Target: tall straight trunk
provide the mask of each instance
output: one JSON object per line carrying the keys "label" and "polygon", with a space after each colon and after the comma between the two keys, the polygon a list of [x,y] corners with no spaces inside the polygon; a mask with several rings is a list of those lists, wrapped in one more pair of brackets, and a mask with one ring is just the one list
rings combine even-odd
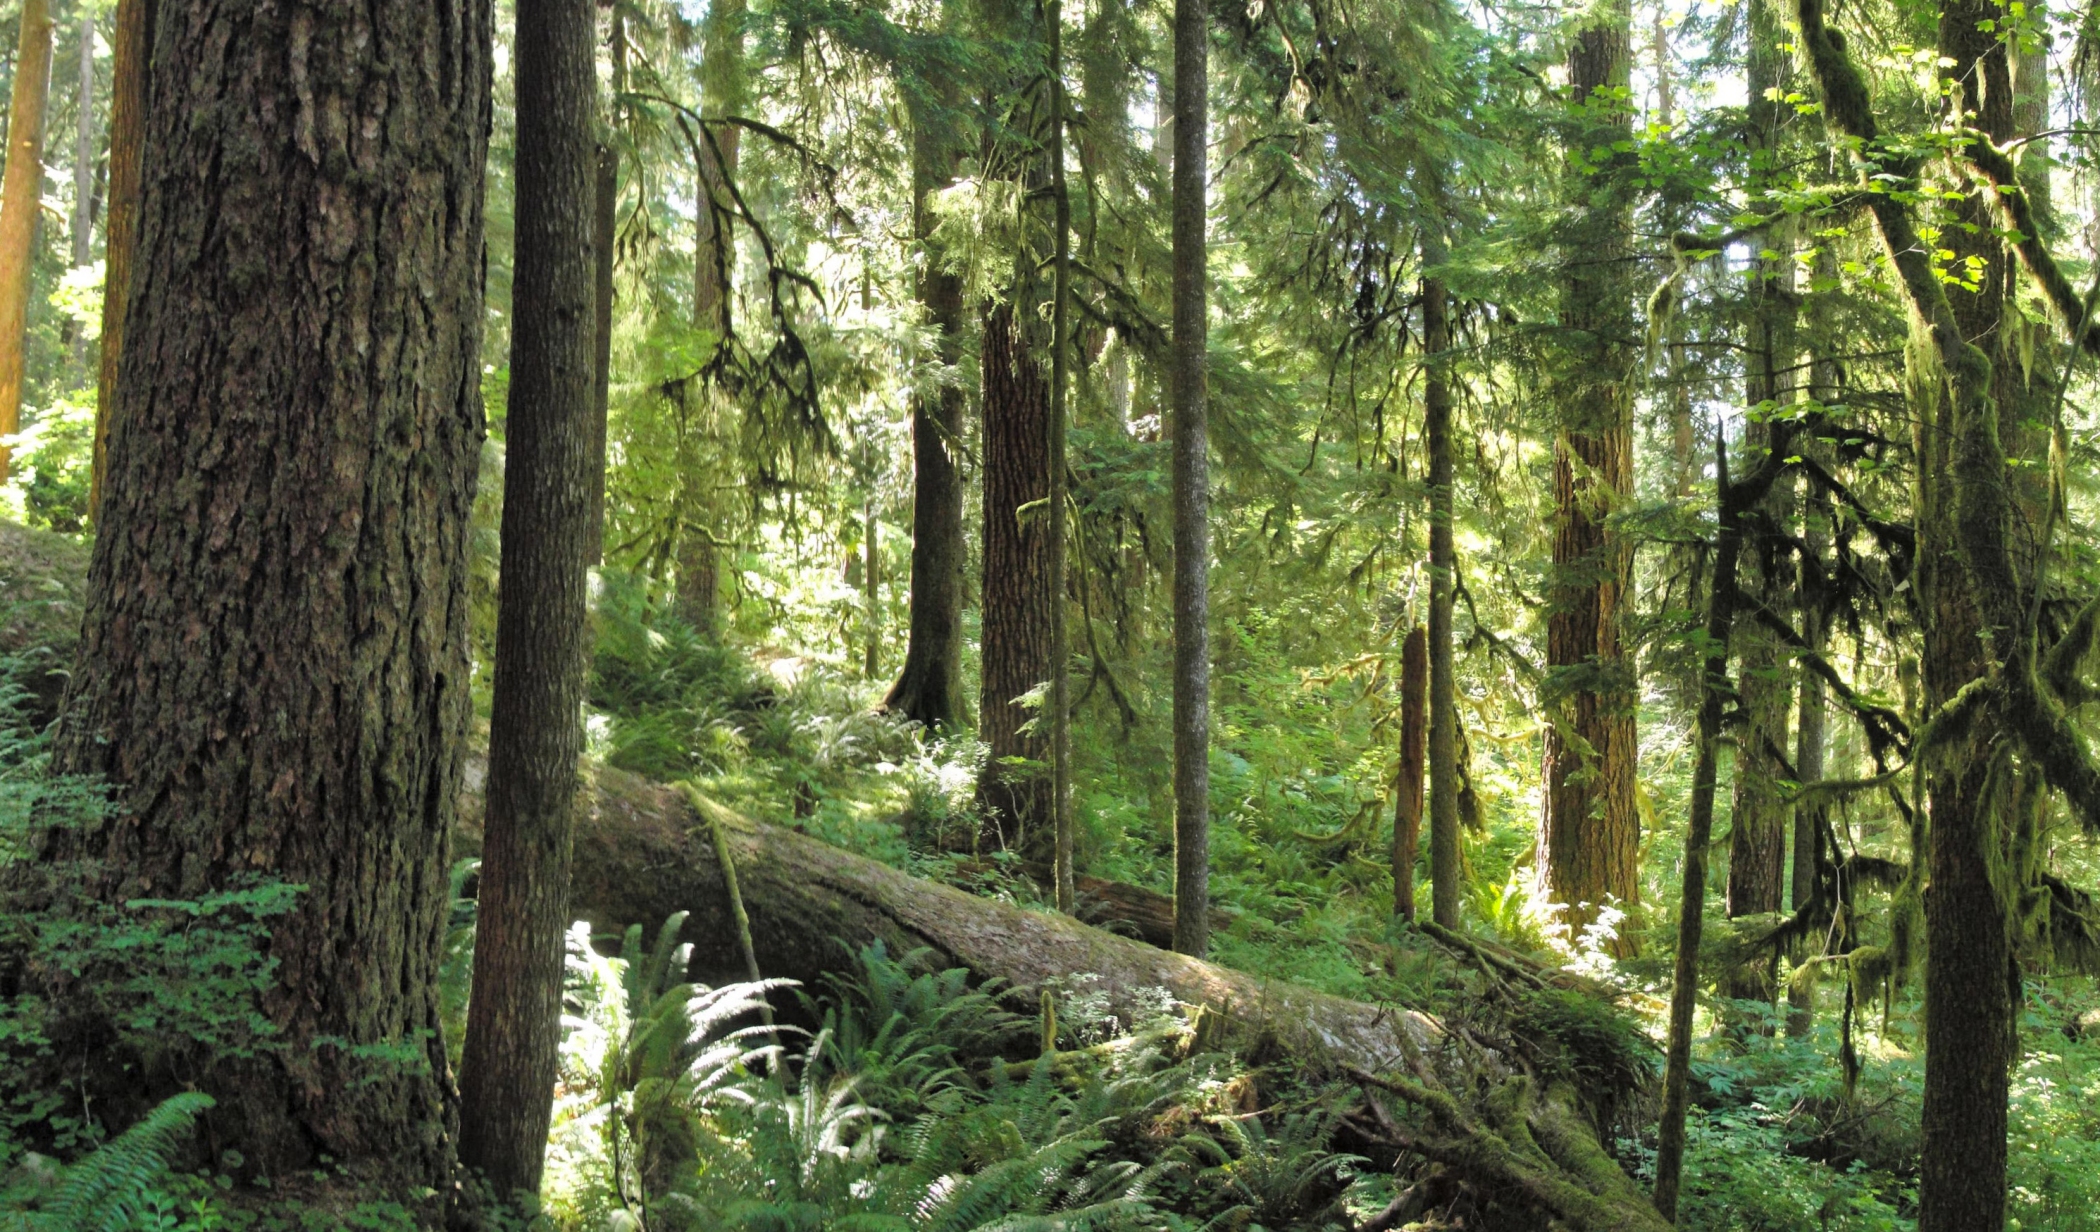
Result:
{"label": "tall straight trunk", "polygon": [[76,127],[73,160],[74,207],[70,227],[71,263],[75,268],[91,264],[93,252],[92,235],[95,217],[94,169],[97,133],[94,117],[95,62],[94,49],[96,34],[92,10],[81,14],[78,30],[76,106]]}
{"label": "tall straight trunk", "polygon": [[1427,454],[1429,518],[1429,603],[1428,624],[1429,700],[1428,765],[1431,844],[1432,912],[1434,922],[1446,928],[1458,928],[1462,888],[1458,798],[1460,790],[1452,626],[1456,565],[1453,538],[1453,465],[1451,375],[1445,366],[1450,350],[1447,290],[1441,278],[1432,275],[1446,257],[1442,236],[1431,230],[1424,246],[1424,263],[1433,273],[1423,281],[1424,347],[1431,360],[1425,387],[1424,447]]}
{"label": "tall straight trunk", "polygon": [[1395,916],[1412,923],[1416,918],[1414,871],[1418,853],[1423,805],[1430,682],[1428,634],[1424,626],[1416,625],[1403,641],[1401,683],[1401,730],[1394,796],[1394,832],[1390,857],[1393,882]]}
{"label": "tall straight trunk", "polygon": [[[1633,663],[1624,651],[1621,609],[1632,587],[1630,544],[1610,522],[1611,513],[1632,493],[1631,381],[1639,347],[1631,272],[1631,213],[1622,158],[1595,169],[1568,168],[1568,197],[1577,217],[1564,238],[1563,323],[1569,352],[1558,392],[1560,422],[1554,456],[1554,526],[1548,643],[1552,718],[1545,735],[1539,869],[1547,900],[1564,906],[1569,935],[1579,937],[1608,901],[1631,910],[1638,899],[1638,818],[1634,802],[1635,742]],[[1611,97],[1629,78],[1630,15],[1624,0],[1604,6],[1576,34],[1569,54],[1571,149],[1585,151],[1626,141],[1631,115]],[[1615,944],[1622,953],[1631,943],[1623,931]]]}
{"label": "tall straight trunk", "polygon": [[1209,931],[1209,753],[1207,346],[1207,0],[1174,0],[1172,222],[1172,492],[1175,554],[1173,588],[1174,632],[1173,728],[1174,732],[1176,952],[1202,957],[1207,951]]}
{"label": "tall straight trunk", "polygon": [[[48,0],[23,0],[16,69],[11,96],[4,176],[0,181],[0,437],[19,431],[25,366],[25,344],[32,275],[32,257],[41,207],[43,138],[53,46],[53,23]],[[0,445],[0,482],[7,477],[10,454]]]}
{"label": "tall straight trunk", "polygon": [[[1831,548],[1835,509],[1829,494],[1811,491],[1802,508],[1802,541],[1805,549],[1797,583],[1801,617],[1800,630],[1810,652],[1824,654],[1829,638],[1824,558]],[[1805,784],[1826,777],[1828,739],[1827,702],[1823,678],[1811,670],[1800,671],[1799,714],[1797,724],[1796,778]],[[1790,909],[1799,910],[1815,895],[1819,863],[1827,856],[1822,847],[1827,806],[1811,799],[1795,806],[1790,883]],[[1812,298],[1807,310],[1810,400],[1822,407],[1836,405],[1842,397],[1841,369],[1827,345],[1835,330],[1831,297],[1826,293]],[[1825,244],[1816,256],[1813,277],[1817,283],[1835,286],[1839,271],[1835,248]],[[1798,1011],[1813,1011],[1812,990],[1805,987],[1789,996]],[[1827,449],[1813,439],[1800,446],[1804,453],[1820,462],[1827,460]]]}
{"label": "tall straight trunk", "polygon": [[1067,437],[1070,331],[1070,200],[1065,167],[1065,117],[1067,108],[1062,47],[1062,7],[1058,0],[1050,0],[1046,8],[1051,104],[1049,155],[1053,209],[1052,376],[1048,438],[1051,625],[1049,708],[1052,771],[1050,800],[1053,817],[1055,902],[1067,914],[1075,912],[1074,855],[1075,836],[1070,804],[1071,770],[1068,592],[1068,544]]}
{"label": "tall straight trunk", "polygon": [[[1738,683],[1742,721],[1736,750],[1726,902],[1730,917],[1780,911],[1785,900],[1788,811],[1781,784],[1789,780],[1788,732],[1793,693],[1789,658],[1776,632],[1754,621],[1738,633],[1741,661]],[[1745,392],[1749,413],[1744,432],[1745,464],[1758,465],[1771,442],[1777,415],[1792,402],[1796,303],[1791,228],[1784,220],[1755,236],[1753,248],[1777,255],[1760,258],[1751,266]],[[1782,144],[1782,127],[1794,108],[1766,95],[1783,87],[1786,75],[1786,33],[1776,0],[1752,0],[1749,8],[1748,101],[1746,133],[1754,192],[1773,182]],[[1765,611],[1790,616],[1795,566],[1782,543],[1762,535],[1746,551],[1744,589]],[[1781,527],[1791,522],[1792,491],[1790,485],[1776,485],[1763,502],[1762,514]],[[1731,993],[1746,999],[1768,993],[1761,978],[1735,981]]]}
{"label": "tall straight trunk", "polygon": [[[721,210],[726,209],[726,187],[737,175],[741,129],[728,125],[711,125],[699,135],[695,229],[694,320],[696,326],[725,338],[732,328],[733,236],[722,224]],[[709,120],[741,113],[746,104],[747,87],[743,45],[746,7],[742,0],[724,0],[710,6],[704,26],[701,71],[701,113]]]}
{"label": "tall straight trunk", "polygon": [[[1920,1187],[1921,1232],[1961,1232],[2002,1226],[2006,1191],[2007,1102],[2015,1007],[2007,906],[1991,875],[2002,836],[1990,790],[1989,761],[2000,728],[1987,716],[1927,764],[1926,801],[1930,819],[1926,919],[1925,1060]],[[1934,422],[1920,423],[1918,438],[1918,593],[1924,608],[1921,668],[1927,714],[1988,671],[1983,597],[1964,563],[1964,507],[1953,441],[1965,426],[1950,399],[1933,398]],[[1946,294],[1961,335],[1991,359],[1991,391],[2001,412],[2018,407],[2018,367],[2001,328],[2012,270],[1988,205],[1973,191],[1952,205],[1957,217],[1980,228],[1976,235],[1954,226],[1941,232],[1957,263],[1980,260],[1978,291]],[[1987,0],[1948,0],[1942,7],[1938,50],[1975,127],[1997,142],[2012,136],[2011,70],[2002,41],[1978,23],[1988,23],[1998,10]],[[1938,383],[1935,373],[1918,373],[1915,381]],[[2006,427],[2016,427],[2017,414],[2002,416]]]}
{"label": "tall straight trunk", "polygon": [[595,386],[597,246],[594,242],[597,96],[595,7],[591,0],[519,0],[515,41],[517,97],[515,272],[499,598],[486,802],[472,987],[461,1075],[461,1163],[480,1172],[498,1198],[538,1194],[559,1061],[563,948],[585,681],[586,582]]}
{"label": "tall straight trunk", "polygon": [[[102,862],[86,891],[111,904],[237,891],[257,877],[303,886],[295,910],[271,922],[271,985],[258,1006],[281,1046],[249,1058],[184,1054],[140,1071],[90,1063],[81,1072],[107,1074],[118,1109],[194,1086],[217,1097],[210,1140],[258,1174],[285,1175],[324,1163],[393,1191],[446,1189],[453,1156],[438,980],[449,901],[446,859],[469,714],[467,531],[479,451],[484,169],[490,93],[490,6],[477,0],[375,0],[352,8],[164,7],[144,149],[135,283],[77,659],[53,760],[60,772],[99,775],[122,792],[122,809],[90,829],[57,832],[46,846],[52,867]],[[296,78],[302,105],[276,106]]]}
{"label": "tall straight trunk", "polygon": [[97,407],[92,448],[89,511],[91,519],[99,519],[106,469],[107,440],[117,404],[119,367],[126,330],[126,312],[136,255],[144,132],[157,0],[117,0],[112,53],[107,220],[105,226],[105,257]]}
{"label": "tall straight trunk", "polygon": [[1050,390],[1011,303],[1000,303],[985,316],[981,349],[983,424],[983,576],[981,648],[982,672],[980,735],[991,751],[977,794],[986,816],[984,843],[1043,861],[1054,853],[1048,730],[1021,700],[1050,678],[1056,596],[1052,592],[1049,520],[1039,512],[1023,517],[1022,507],[1046,503],[1049,493]]}
{"label": "tall straight trunk", "polygon": [[585,553],[586,564],[594,566],[602,563],[612,339],[615,293],[618,178],[619,156],[608,133],[597,148],[593,194],[594,302],[593,401],[590,426],[588,520]]}
{"label": "tall straight trunk", "polygon": [[866,637],[863,673],[865,679],[874,680],[879,670],[882,625],[880,603],[881,570],[878,538],[879,530],[875,500],[871,494],[864,506],[863,559],[864,605],[866,614]]}
{"label": "tall straight trunk", "polygon": [[[1761,476],[1731,487],[1724,442],[1718,446],[1717,501],[1719,521],[1706,627],[1701,702],[1695,729],[1695,755],[1683,866],[1672,993],[1665,1049],[1664,1102],[1658,1132],[1654,1204],[1666,1221],[1675,1219],[1684,1150],[1689,1093],[1689,1054],[1699,980],[1699,961],[1708,865],[1717,790],[1718,752],[1722,722],[1732,689],[1728,677],[1729,648],[1738,601],[1737,570],[1741,555],[1744,517],[1753,506]],[[1760,470],[1776,469],[1766,457]]]}
{"label": "tall straight trunk", "polygon": [[[963,391],[954,382],[913,381],[913,531],[910,568],[909,629],[905,663],[883,702],[885,709],[921,723],[930,730],[955,724],[963,706],[960,682],[961,622],[965,560],[962,483],[957,460],[962,451]],[[953,121],[938,97],[912,108],[912,233],[924,256],[917,266],[915,293],[924,321],[935,332],[935,361],[950,373],[961,358],[964,300],[962,275],[949,269],[934,238],[933,196],[954,182],[959,148],[951,130]]]}

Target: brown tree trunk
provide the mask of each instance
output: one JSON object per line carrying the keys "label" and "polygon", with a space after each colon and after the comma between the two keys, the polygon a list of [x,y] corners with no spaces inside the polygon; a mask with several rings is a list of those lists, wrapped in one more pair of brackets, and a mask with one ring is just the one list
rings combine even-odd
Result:
{"label": "brown tree trunk", "polygon": [[[1753,621],[1737,635],[1741,662],[1737,681],[1742,719],[1736,748],[1726,903],[1730,917],[1780,911],[1785,900],[1788,815],[1782,784],[1791,779],[1788,753],[1793,670],[1776,632]],[[1745,396],[1750,415],[1744,431],[1743,465],[1759,466],[1773,439],[1775,413],[1794,400],[1795,300],[1791,235],[1784,221],[1758,234],[1752,246],[1779,254],[1751,266]],[[1770,183],[1781,149],[1782,127],[1794,109],[1766,95],[1784,86],[1786,70],[1785,33],[1776,0],[1752,0],[1749,13],[1747,144],[1751,152],[1754,188]],[[1758,536],[1745,554],[1744,592],[1767,611],[1790,618],[1795,567],[1784,545],[1770,536]],[[1792,521],[1792,491],[1791,483],[1776,485],[1763,501],[1763,515],[1782,528]],[[1768,995],[1763,977],[1734,980],[1731,995],[1748,999]]]}
{"label": "brown tree trunk", "polygon": [[[984,843],[1048,862],[1052,849],[1048,724],[1031,724],[1039,715],[1018,700],[1049,680],[1056,599],[1051,590],[1048,521],[1043,505],[1049,492],[1049,389],[1042,370],[1027,345],[1012,305],[1003,302],[985,316],[981,354],[984,448],[981,736],[991,753],[977,792],[986,816]],[[1019,510],[1030,504],[1038,506],[1024,520]]]}
{"label": "brown tree trunk", "polygon": [[[965,560],[962,483],[957,460],[962,453],[963,391],[950,380],[930,389],[931,382],[916,381],[912,404],[914,486],[908,638],[905,663],[883,702],[885,708],[935,730],[958,722],[964,705],[960,684],[961,622]],[[953,182],[957,157],[949,126],[953,118],[921,106],[913,111],[913,229],[925,256],[918,264],[916,295],[925,320],[937,336],[934,361],[951,372],[961,357],[964,299],[962,275],[948,270],[934,240],[933,195]]]}
{"label": "brown tree trunk", "polygon": [[1207,266],[1208,0],[1175,0],[1173,33],[1172,304],[1172,494],[1174,517],[1174,724],[1176,950],[1199,957],[1207,953],[1209,929],[1209,669],[1208,634],[1209,498],[1207,428]]}
{"label": "brown tree trunk", "polygon": [[1427,749],[1427,715],[1430,671],[1427,629],[1417,624],[1403,642],[1401,682],[1401,730],[1394,802],[1394,833],[1390,859],[1392,871],[1395,915],[1411,923],[1416,919],[1414,871],[1419,849]]}
{"label": "brown tree trunk", "polygon": [[[1920,1232],[1975,1232],[2002,1227],[2006,1189],[2007,1100],[2015,1008],[2007,907],[1991,875],[2003,837],[1989,792],[1990,762],[1999,727],[1987,716],[1965,737],[1938,753],[1926,774],[1930,841],[1926,913],[1925,1066],[1920,1187]],[[1964,566],[1961,483],[1953,474],[1959,408],[1947,398],[1933,398],[1936,422],[1922,423],[1917,434],[1919,598],[1924,605],[1921,669],[1927,714],[1987,671],[1983,600]],[[1998,410],[2018,407],[2018,368],[2001,329],[2011,268],[1988,206],[1974,191],[1953,205],[1958,217],[1981,226],[1977,235],[1952,226],[1941,232],[1959,267],[1971,257],[1982,260],[1978,292],[1946,295],[1962,335],[1989,357]],[[1940,52],[1976,127],[1998,142],[2012,136],[2010,68],[2003,43],[1986,26],[1995,11],[1988,0],[1951,0],[1941,6]]]}
{"label": "brown tree trunk", "polygon": [[498,1199],[537,1198],[558,1070],[569,864],[585,684],[586,583],[596,365],[596,26],[593,0],[519,0],[515,38],[517,110],[514,307],[506,441],[501,563],[486,808],[471,999],[461,1073],[461,1164],[480,1173]]}
{"label": "brown tree trunk", "polygon": [[[1462,878],[1458,799],[1461,788],[1458,759],[1458,727],[1452,641],[1452,623],[1456,568],[1453,534],[1453,472],[1451,375],[1442,365],[1450,349],[1447,291],[1440,277],[1424,278],[1424,346],[1433,363],[1426,382],[1424,440],[1428,470],[1430,594],[1428,622],[1429,700],[1428,766],[1431,824],[1432,915],[1435,923],[1454,930],[1459,924]],[[1424,263],[1433,269],[1445,259],[1442,237],[1431,232],[1432,241],[1424,246]]]}
{"label": "brown tree trunk", "polygon": [[257,1173],[280,1175],[330,1160],[351,1176],[397,1191],[447,1188],[453,1155],[437,982],[448,903],[446,856],[469,708],[467,533],[480,440],[484,156],[490,100],[490,6],[475,0],[378,0],[355,8],[285,10],[170,3],[162,8],[142,175],[136,279],[75,677],[53,755],[60,772],[98,774],[123,791],[121,812],[93,828],[53,834],[46,853],[58,868],[103,862],[90,890],[109,903],[236,891],[258,876],[306,887],[268,940],[273,980],[259,1007],[283,1046],[253,1058],[183,1056],[144,1074],[105,1070],[128,1103],[195,1085],[217,1097],[211,1134]]}
{"label": "brown tree trunk", "polygon": [[143,146],[157,0],[119,0],[116,11],[112,55],[107,222],[105,226],[105,260],[97,403],[91,461],[90,518],[98,520],[106,472],[107,443],[117,406],[119,366],[126,332],[126,314],[136,254]]}
{"label": "brown tree trunk", "polygon": [[[1563,905],[1571,936],[1579,936],[1608,901],[1632,910],[1638,898],[1638,820],[1634,799],[1636,747],[1633,666],[1623,647],[1621,606],[1631,591],[1631,554],[1624,536],[1609,525],[1609,516],[1632,491],[1631,381],[1639,341],[1630,276],[1631,216],[1620,159],[1590,174],[1571,168],[1567,174],[1577,218],[1564,242],[1563,322],[1569,345],[1554,460],[1555,517],[1548,639],[1552,720],[1545,734],[1539,872],[1548,901]],[[1571,91],[1580,111],[1576,148],[1587,150],[1627,139],[1629,114],[1591,97],[1627,83],[1630,19],[1624,2],[1606,6],[1575,37],[1569,59]],[[1623,929],[1615,948],[1627,951],[1631,935]]]}
{"label": "brown tree trunk", "polygon": [[[42,148],[53,46],[53,24],[48,0],[23,0],[16,69],[11,96],[4,176],[0,181],[0,437],[18,432],[25,370],[25,341],[32,277],[32,257],[41,210]],[[0,482],[8,476],[9,450],[0,445]]]}
{"label": "brown tree trunk", "polygon": [[617,210],[619,157],[608,136],[597,148],[593,197],[594,303],[593,402],[590,426],[588,520],[585,553],[586,564],[594,566],[602,563],[605,514],[606,469],[613,321],[615,295]]}
{"label": "brown tree trunk", "polygon": [[1046,702],[1050,727],[1052,825],[1054,836],[1054,897],[1059,910],[1069,914],[1076,910],[1074,867],[1076,837],[1071,809],[1071,729],[1069,663],[1068,465],[1067,461],[1070,310],[1071,215],[1065,164],[1066,100],[1062,30],[1062,6],[1059,0],[1049,0],[1045,11],[1051,84],[1051,125],[1048,151],[1053,209],[1053,255],[1050,412],[1047,423],[1049,580],[1051,610],[1050,681]]}

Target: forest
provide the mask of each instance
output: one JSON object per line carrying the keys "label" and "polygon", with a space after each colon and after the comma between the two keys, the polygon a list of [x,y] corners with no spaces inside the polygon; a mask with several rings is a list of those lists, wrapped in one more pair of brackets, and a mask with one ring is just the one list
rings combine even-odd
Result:
{"label": "forest", "polygon": [[2100,4],[1999,0],[0,0],[0,1232],[1661,1232],[2100,1232],[2100,361]]}

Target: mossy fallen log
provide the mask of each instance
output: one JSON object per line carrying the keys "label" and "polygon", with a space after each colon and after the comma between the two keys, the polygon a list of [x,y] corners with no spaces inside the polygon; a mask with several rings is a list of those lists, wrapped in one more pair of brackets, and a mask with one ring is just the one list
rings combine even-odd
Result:
{"label": "mossy fallen log", "polygon": [[[1461,1169],[1476,1162],[1478,1184],[1501,1187],[1517,1174],[1544,1179],[1506,1197],[1570,1228],[1647,1230],[1667,1227],[1607,1155],[1567,1095],[1535,1089],[1519,1064],[1418,1010],[1353,1001],[1178,955],[1063,917],[965,893],[851,853],[790,829],[758,823],[701,799],[698,811],[676,791],[616,770],[597,770],[576,833],[570,910],[608,934],[688,911],[683,939],[694,945],[694,975],[709,980],[742,979],[746,969],[710,827],[719,826],[736,868],[757,963],[765,975],[811,982],[849,966],[852,948],[881,941],[895,954],[926,948],[939,960],[1025,991],[1084,974],[1096,975],[1113,1012],[1134,1018],[1154,988],[1196,1007],[1244,1052],[1286,1057],[1301,1070],[1345,1080],[1360,1074],[1401,1074],[1408,1088],[1432,1093],[1422,1129],[1407,1140],[1418,1152]],[[1531,1092],[1522,1103],[1531,1134],[1512,1133],[1507,1112],[1497,1121],[1484,1104],[1513,1085]],[[1513,1139],[1523,1144],[1517,1161],[1501,1160]],[[1532,1140],[1551,1141],[1559,1150],[1526,1150]],[[475,809],[462,809],[470,844]]]}

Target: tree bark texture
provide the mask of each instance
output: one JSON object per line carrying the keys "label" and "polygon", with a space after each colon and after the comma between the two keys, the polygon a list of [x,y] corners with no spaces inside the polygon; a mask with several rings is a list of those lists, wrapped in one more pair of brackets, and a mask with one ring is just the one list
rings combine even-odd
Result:
{"label": "tree bark texture", "polygon": [[[25,373],[25,343],[32,279],[32,256],[41,211],[42,149],[53,47],[53,25],[48,0],[23,0],[7,134],[4,177],[0,177],[0,437],[18,432]],[[0,482],[7,478],[10,451],[0,445]]]}
{"label": "tree bark texture", "polygon": [[1424,626],[1416,625],[1403,641],[1400,683],[1401,721],[1394,803],[1394,831],[1390,860],[1393,880],[1394,914],[1412,924],[1416,915],[1414,871],[1419,849],[1427,749],[1427,712],[1430,680],[1428,635]]}
{"label": "tree bark texture", "polygon": [[[1920,1186],[1921,1232],[1974,1232],[2002,1227],[2005,1201],[2007,1107],[2015,1009],[2008,912],[1991,872],[2003,836],[1989,788],[1991,751],[1999,730],[1986,714],[1967,736],[1939,752],[1926,775],[1930,833],[1926,915],[1925,1065]],[[1961,407],[1948,398],[1934,398],[1917,434],[1919,595],[1924,639],[1921,670],[1927,714],[1988,671],[1982,598],[1962,552],[1963,493],[1954,474]],[[1979,236],[1953,226],[1942,233],[1959,262],[1982,260],[1977,290],[1945,293],[1962,336],[1991,359],[1990,380],[1998,411],[2018,406],[2017,360],[2006,353],[2001,326],[2012,263],[1995,235],[1989,206],[1973,192],[1953,206],[1958,217],[1983,226]],[[2000,142],[2012,136],[2010,65],[1998,36],[1977,26],[1992,16],[1988,0],[1953,0],[1941,6],[1940,52],[1976,127]]]}
{"label": "tree bark texture", "polygon": [[[697,327],[726,338],[732,327],[734,236],[723,223],[727,206],[725,185],[736,180],[741,129],[731,125],[712,125],[699,135],[695,230],[694,322]],[[742,0],[724,0],[710,6],[704,23],[701,74],[701,113],[709,120],[741,113],[745,105],[747,91],[743,44],[746,7]]]}
{"label": "tree bark texture", "polygon": [[602,563],[607,445],[609,414],[612,339],[617,255],[618,154],[608,136],[597,148],[593,195],[594,297],[593,402],[590,429],[589,481],[590,485],[586,562],[593,567]]}
{"label": "tree bark texture", "polygon": [[[916,380],[912,409],[914,486],[908,638],[905,663],[884,700],[884,708],[935,729],[957,723],[964,709],[960,680],[961,621],[966,553],[963,526],[963,488],[958,459],[962,452],[964,393],[953,381],[935,382]],[[915,291],[926,324],[935,332],[936,350],[931,360],[951,374],[961,357],[964,293],[962,276],[946,268],[934,238],[933,195],[953,182],[957,157],[945,117],[922,105],[913,109],[913,237],[924,253],[917,267]]]}
{"label": "tree bark texture", "polygon": [[95,24],[92,10],[85,10],[80,16],[77,34],[76,125],[72,172],[74,191],[74,206],[69,233],[72,266],[88,266],[92,261],[95,214],[94,167],[97,133],[94,121],[95,57]]}
{"label": "tree bark texture", "polygon": [[593,207],[597,161],[596,21],[593,0],[519,0],[516,31],[517,121],[514,296],[499,594],[487,795],[471,1000],[461,1071],[461,1163],[482,1174],[498,1198],[538,1193],[559,1061],[568,871],[585,686],[587,552],[591,516],[598,254]]}
{"label": "tree bark texture", "polygon": [[267,878],[307,887],[268,940],[274,981],[259,1006],[284,1047],[250,1060],[190,1057],[180,1073],[106,1074],[129,1100],[151,1099],[192,1083],[216,1097],[210,1134],[265,1175],[312,1167],[325,1155],[352,1176],[403,1190],[447,1187],[453,1156],[437,983],[448,901],[446,855],[469,708],[467,533],[481,436],[482,190],[490,91],[490,6],[477,0],[380,0],[353,8],[232,7],[170,1],[161,5],[144,149],[136,271],[76,672],[53,758],[61,772],[99,774],[122,791],[120,812],[93,830],[53,834],[48,858],[102,863],[96,890],[105,901],[197,897]]}
{"label": "tree bark texture", "polygon": [[136,257],[143,146],[157,0],[117,0],[112,53],[107,220],[105,224],[105,257],[97,407],[91,458],[90,519],[99,519],[107,465],[107,443],[117,404],[117,387],[133,268]]}
{"label": "tree bark texture", "polygon": [[[1569,167],[1569,194],[1578,216],[1564,242],[1563,324],[1569,352],[1559,394],[1561,423],[1555,443],[1553,568],[1547,641],[1554,717],[1545,734],[1540,851],[1541,886],[1552,903],[1563,904],[1570,933],[1578,938],[1608,900],[1631,910],[1637,901],[1639,825],[1634,798],[1636,747],[1632,664],[1623,647],[1621,606],[1632,590],[1631,552],[1609,517],[1632,490],[1631,381],[1639,344],[1630,276],[1631,214],[1618,159],[1597,168]],[[1568,62],[1574,101],[1570,146],[1582,152],[1627,139],[1630,114],[1606,92],[1628,80],[1630,17],[1621,4],[1608,6],[1576,34]]]}
{"label": "tree bark texture", "polygon": [[[1788,816],[1782,785],[1790,779],[1789,723],[1793,700],[1792,665],[1776,633],[1760,623],[1750,623],[1739,634],[1740,667],[1737,681],[1743,718],[1736,749],[1726,901],[1729,916],[1780,911],[1785,901]],[[1779,255],[1756,260],[1748,272],[1749,352],[1746,358],[1744,464],[1756,467],[1770,449],[1774,416],[1794,399],[1796,293],[1790,227],[1783,221],[1758,233],[1753,246]],[[1784,122],[1794,109],[1765,95],[1784,85],[1786,72],[1785,33],[1776,0],[1753,0],[1749,14],[1749,97],[1746,128],[1754,190],[1774,181]],[[1765,610],[1790,619],[1795,566],[1785,544],[1768,535],[1755,537],[1745,554],[1744,590]],[[1767,493],[1762,512],[1777,527],[1790,525],[1793,509],[1791,484],[1780,484]],[[1735,995],[1749,997],[1768,991],[1759,985],[1738,984]]]}
{"label": "tree bark texture", "polygon": [[[986,314],[981,351],[984,456],[980,735],[991,751],[977,793],[987,819],[982,842],[1047,862],[1053,847],[1048,723],[1032,724],[1040,716],[1018,700],[1050,679],[1054,616],[1058,597],[1053,594],[1046,499],[1049,493],[1049,386],[1035,356],[1030,351],[1012,305],[1002,303]],[[1037,506],[1024,517],[1020,511],[1026,505]]]}
{"label": "tree bark texture", "polygon": [[[1431,840],[1432,910],[1433,921],[1444,928],[1458,928],[1462,893],[1461,845],[1459,828],[1456,690],[1453,659],[1452,624],[1456,565],[1453,538],[1453,473],[1451,376],[1442,363],[1450,348],[1447,290],[1439,277],[1424,278],[1424,350],[1433,358],[1425,386],[1424,444],[1428,471],[1430,593],[1427,636],[1429,671],[1429,726],[1427,746]],[[1440,235],[1424,248],[1425,264],[1435,267],[1445,256]]]}
{"label": "tree bark texture", "polygon": [[1063,21],[1060,0],[1050,0],[1046,6],[1051,104],[1049,158],[1053,213],[1053,256],[1050,413],[1048,420],[1048,526],[1051,605],[1050,685],[1047,698],[1051,750],[1051,807],[1054,838],[1054,898],[1059,910],[1071,915],[1076,909],[1074,879],[1075,833],[1070,800],[1071,783],[1070,642],[1066,608],[1070,591],[1068,552],[1068,466],[1067,459],[1070,316],[1071,212],[1065,164],[1066,93],[1064,88]]}
{"label": "tree bark texture", "polygon": [[1175,0],[1173,29],[1172,308],[1171,343],[1174,657],[1173,706],[1174,739],[1176,950],[1199,957],[1207,953],[1209,929],[1209,661],[1208,638],[1209,494],[1207,428],[1207,268],[1208,0]]}

